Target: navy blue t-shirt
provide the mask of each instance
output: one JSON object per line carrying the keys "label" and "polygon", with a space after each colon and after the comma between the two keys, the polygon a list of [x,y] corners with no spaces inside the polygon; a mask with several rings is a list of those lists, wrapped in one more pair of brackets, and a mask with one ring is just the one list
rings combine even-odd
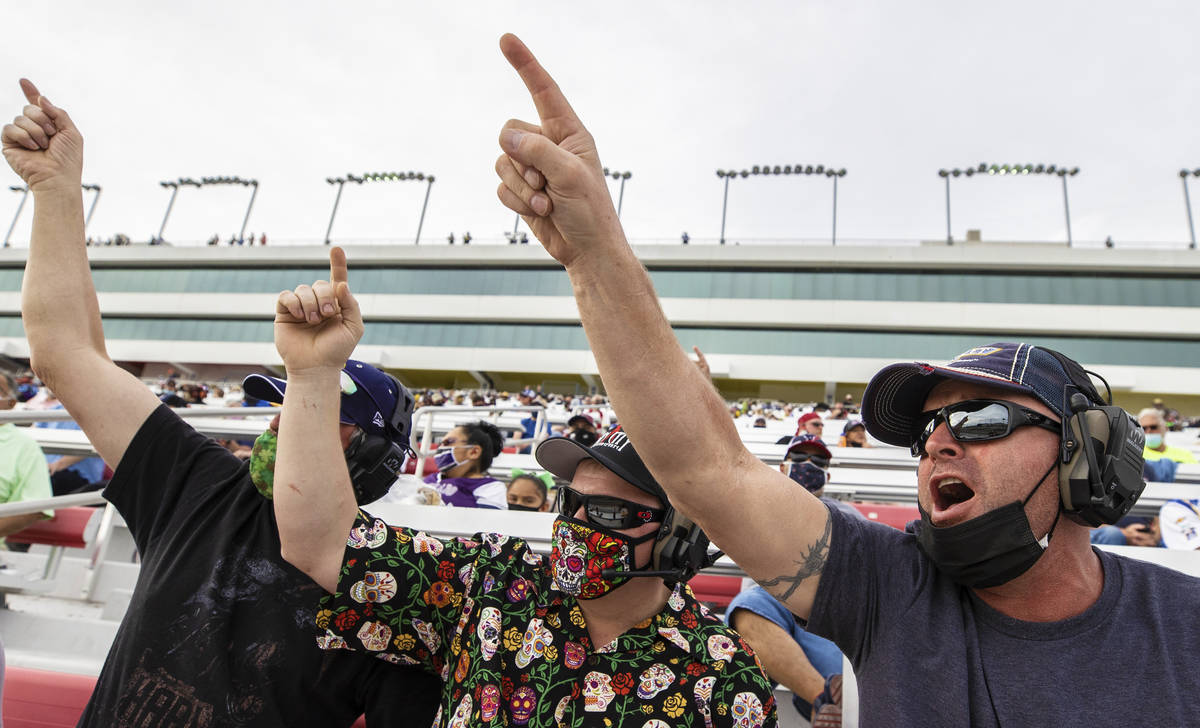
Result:
{"label": "navy blue t-shirt", "polygon": [[1099,551],[1105,583],[1098,601],[1080,615],[1052,623],[1027,622],[1007,617],[940,573],[918,549],[914,535],[880,524],[851,518],[833,510],[831,551],[817,591],[808,630],[833,640],[851,660],[858,682],[861,726],[1077,726],[1140,725],[1171,726],[1200,725],[1200,580],[1159,566]]}

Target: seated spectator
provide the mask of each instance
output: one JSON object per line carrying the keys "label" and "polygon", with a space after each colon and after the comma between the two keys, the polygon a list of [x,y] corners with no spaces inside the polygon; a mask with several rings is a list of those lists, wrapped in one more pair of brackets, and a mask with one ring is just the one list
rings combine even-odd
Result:
{"label": "seated spectator", "polygon": [[[1160,529],[1159,517],[1125,516],[1112,525],[1105,525],[1092,529],[1089,535],[1090,543],[1102,545],[1124,545],[1150,547],[1163,546],[1163,536]],[[1156,461],[1144,461],[1143,466],[1143,477],[1149,482],[1174,482],[1177,463],[1171,460],[1164,459]]]}
{"label": "seated spectator", "polygon": [[598,440],[599,436],[595,425],[591,417],[585,414],[577,414],[568,419],[567,424],[567,429],[563,434],[563,436],[585,446],[591,446]]}
{"label": "seated spectator", "polygon": [[758,429],[764,429],[768,426],[765,417],[759,416],[754,420],[753,428]]}
{"label": "seated spectator", "polygon": [[[819,413],[814,410],[801,415],[798,421],[796,436],[807,434],[820,438],[822,437],[824,430],[824,422]],[[789,444],[793,438],[784,437],[777,441],[777,444]]]}
{"label": "seated spectator", "polygon": [[424,480],[435,487],[444,503],[450,506],[507,509],[507,498],[505,484],[487,474],[495,457],[501,452],[504,442],[500,431],[493,425],[482,420],[457,426],[444,437],[436,451],[435,460],[438,471],[427,476]]}
{"label": "seated spectator", "polygon": [[[664,564],[658,542],[682,522],[622,431],[616,429],[588,449],[564,438],[549,439],[537,447],[537,462],[571,483],[553,528],[553,549],[549,558],[534,554],[524,541],[493,533],[441,541],[409,528],[391,527],[359,511],[350,533],[379,533],[377,541],[316,538],[308,528],[285,529],[284,553],[330,593],[322,603],[323,647],[364,650],[444,676],[440,726],[510,725],[747,726],[776,725],[776,708],[770,685],[741,639],[702,607],[683,582],[702,557],[708,540],[698,533],[700,553],[689,552],[686,564]],[[301,503],[315,515],[329,508],[315,500]]]}
{"label": "seated spectator", "polygon": [[554,487],[554,477],[549,473],[537,474],[514,468],[507,489],[508,510],[548,512],[550,507],[549,490]]}
{"label": "seated spectator", "polygon": [[1200,549],[1200,499],[1175,499],[1165,502],[1160,509],[1158,520],[1161,524],[1163,545],[1167,548],[1181,550],[1193,550]]}
{"label": "seated spectator", "polygon": [[849,420],[844,424],[841,437],[839,441],[839,446],[845,447],[862,448],[868,448],[872,447],[868,441],[866,434],[864,423],[860,420]]}
{"label": "seated spectator", "polygon": [[[10,503],[51,497],[51,484],[44,454],[35,440],[12,423],[1,423],[0,428],[0,503]],[[53,511],[41,511],[36,513],[0,517],[0,545],[4,536],[21,530],[36,522],[53,516]],[[16,406],[17,384],[9,374],[0,371],[0,410],[6,411]],[[0,595],[0,606],[4,601]]]}
{"label": "seated spectator", "polygon": [[[49,471],[52,492],[55,496],[100,489],[104,486],[104,476],[105,464],[101,458],[70,455],[46,455],[45,460]],[[80,430],[80,426],[72,420],[38,422],[33,425],[37,428],[68,430]],[[44,404],[48,410],[62,410],[64,409],[50,389],[43,386],[42,391],[45,396]]]}
{"label": "seated spectator", "polygon": [[1168,428],[1167,423],[1161,411],[1154,407],[1141,410],[1138,415],[1138,421],[1146,435],[1146,439],[1143,456],[1146,461],[1168,459],[1180,463],[1195,464],[1197,461],[1194,455],[1187,449],[1175,446],[1168,446],[1165,442],[1165,434]]}

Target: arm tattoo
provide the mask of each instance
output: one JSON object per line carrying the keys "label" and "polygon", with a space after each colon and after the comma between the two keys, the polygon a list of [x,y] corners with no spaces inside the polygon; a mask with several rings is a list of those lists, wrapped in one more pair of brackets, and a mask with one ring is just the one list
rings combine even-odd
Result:
{"label": "arm tattoo", "polygon": [[[781,601],[789,599],[802,582],[812,576],[820,574],[827,560],[831,530],[831,518],[826,513],[826,520],[823,533],[810,547],[801,560],[794,561],[800,567],[794,575],[783,575],[767,580],[758,580],[759,584],[765,588]],[[781,593],[777,593],[773,588],[785,583],[789,586]]]}

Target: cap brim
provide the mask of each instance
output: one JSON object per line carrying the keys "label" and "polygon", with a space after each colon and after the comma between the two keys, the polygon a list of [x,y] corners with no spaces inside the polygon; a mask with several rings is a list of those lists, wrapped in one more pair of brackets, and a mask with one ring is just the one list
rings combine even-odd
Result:
{"label": "cap brim", "polygon": [[[279,404],[283,403],[286,387],[286,380],[260,374],[250,374],[242,381],[242,388],[244,393],[256,399]],[[339,408],[339,422],[353,424],[346,416]]]}
{"label": "cap brim", "polygon": [[868,432],[877,439],[888,444],[907,447],[912,443],[913,427],[917,415],[924,411],[924,403],[930,391],[939,383],[951,379],[1000,388],[1037,396],[1030,387],[990,375],[915,362],[890,365],[882,369],[871,379],[864,393],[862,405],[862,419]]}
{"label": "cap brim", "polygon": [[603,454],[565,437],[555,437],[543,441],[534,452],[535,460],[543,467],[557,477],[569,481],[573,479],[579,463],[586,459],[592,459],[627,482],[645,492],[665,500],[664,493],[649,488],[627,470]]}
{"label": "cap brim", "polygon": [[284,395],[286,388],[286,381],[281,379],[260,374],[250,374],[242,381],[242,388],[244,393],[256,399],[272,402],[279,404],[283,402]]}

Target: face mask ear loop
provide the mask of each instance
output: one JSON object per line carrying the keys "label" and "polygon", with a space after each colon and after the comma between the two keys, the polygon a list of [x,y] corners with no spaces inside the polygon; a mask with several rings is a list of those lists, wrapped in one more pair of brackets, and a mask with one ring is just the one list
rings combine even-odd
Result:
{"label": "face mask ear loop", "polygon": [[[1042,477],[1028,495],[1022,502],[1022,508],[1024,508],[1044,482],[1051,472],[1055,470],[1058,465],[1058,460],[1056,455],[1055,461],[1051,465],[1044,473]],[[1058,502],[1055,518],[1050,528],[1042,539],[1039,539],[1039,543],[1042,543],[1043,548],[1047,548],[1050,540],[1059,520],[1063,509],[1061,502]]]}

